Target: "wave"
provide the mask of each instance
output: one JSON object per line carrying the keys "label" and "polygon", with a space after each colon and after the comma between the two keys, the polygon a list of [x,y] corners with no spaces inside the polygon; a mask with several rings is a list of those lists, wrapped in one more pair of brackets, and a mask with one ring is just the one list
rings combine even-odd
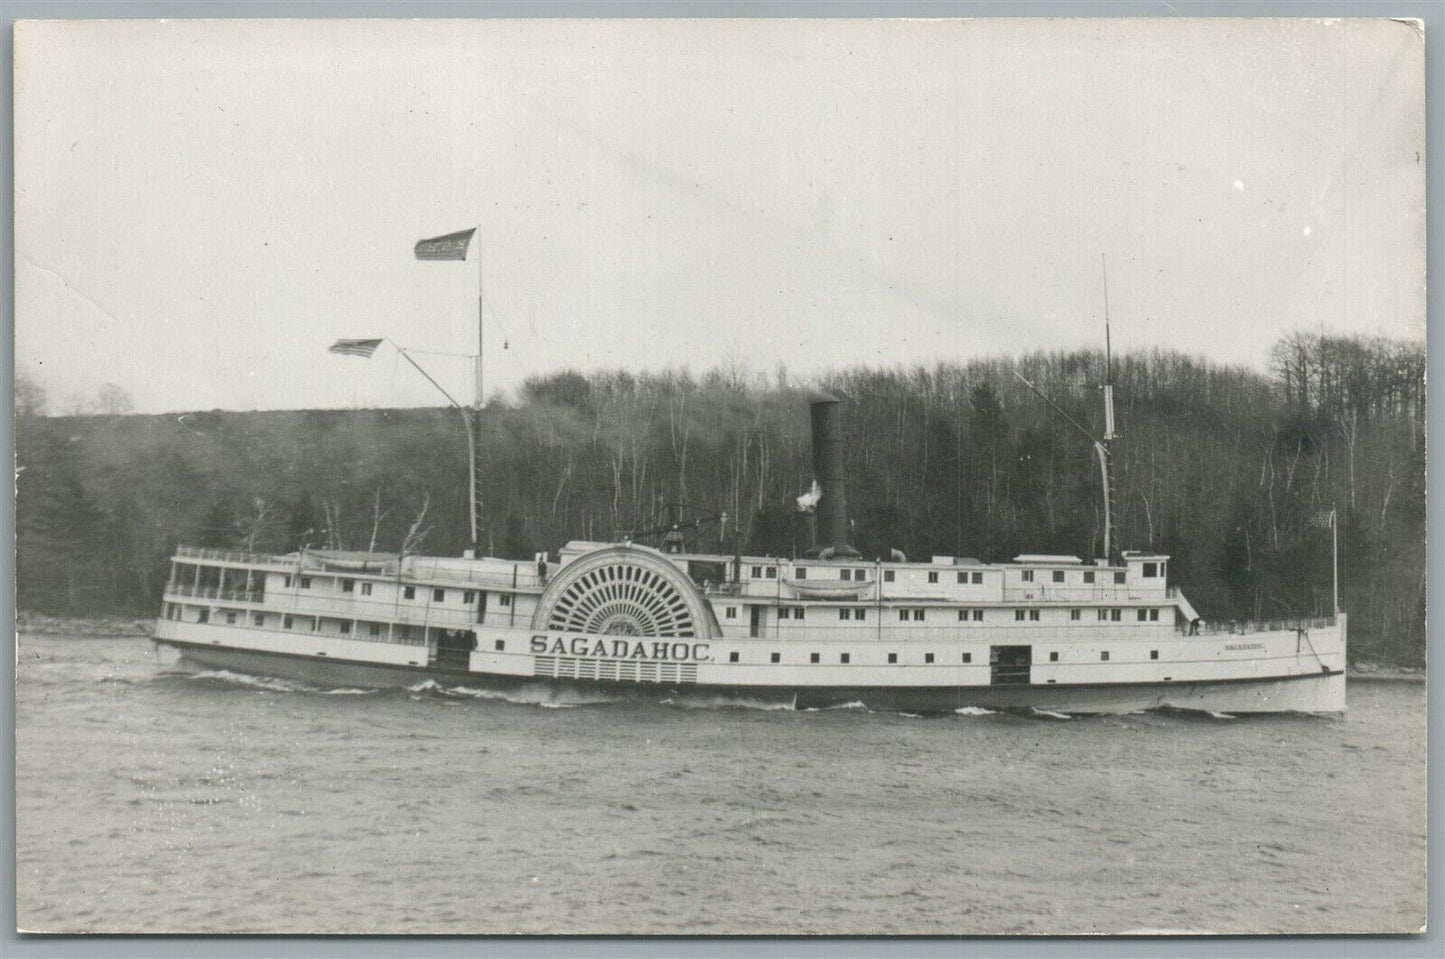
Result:
{"label": "wave", "polygon": [[965,716],[975,716],[996,715],[997,711],[981,707],[971,706],[964,706],[954,710],[954,714]]}
{"label": "wave", "polygon": [[1030,707],[1029,714],[1036,717],[1067,721],[1073,719],[1072,715],[1067,713]]}

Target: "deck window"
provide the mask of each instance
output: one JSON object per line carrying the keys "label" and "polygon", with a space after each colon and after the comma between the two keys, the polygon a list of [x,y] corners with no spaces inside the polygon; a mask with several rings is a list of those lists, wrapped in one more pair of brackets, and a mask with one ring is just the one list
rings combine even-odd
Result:
{"label": "deck window", "polygon": [[840,579],[844,581],[851,581],[852,571],[845,568],[840,571]]}
{"label": "deck window", "polygon": [[1079,621],[1081,618],[1081,609],[1070,609],[1070,621]]}
{"label": "deck window", "polygon": [[735,619],[737,616],[737,608],[730,606],[725,608],[725,618],[730,619]]}
{"label": "deck window", "polygon": [[1014,612],[1016,621],[1024,621],[1025,617],[1025,610],[1021,609],[1016,609]]}
{"label": "deck window", "polygon": [[1021,574],[1022,581],[1027,582],[1034,582],[1034,570],[1024,570]]}
{"label": "deck window", "polygon": [[1065,582],[1065,572],[1061,570],[1053,571],[1052,578],[1054,583],[1061,583]]}
{"label": "deck window", "polygon": [[341,635],[350,635],[351,631],[351,623],[348,621],[343,621],[339,623]]}
{"label": "deck window", "polygon": [[805,618],[805,608],[801,607],[794,608],[794,619],[801,620]]}
{"label": "deck window", "polygon": [[839,608],[839,620],[846,620],[850,619],[850,610],[846,608]]}
{"label": "deck window", "polygon": [[283,628],[289,630],[294,628],[294,618],[290,615],[285,615],[283,618]]}
{"label": "deck window", "polygon": [[475,598],[475,591],[463,591],[463,603],[469,605],[473,603]]}
{"label": "deck window", "polygon": [[729,654],[729,663],[737,663],[739,659],[739,653],[736,651],[731,651]]}
{"label": "deck window", "polygon": [[777,578],[777,567],[768,567],[766,571],[766,578],[771,579]]}
{"label": "deck window", "polygon": [[307,589],[311,588],[312,580],[310,576],[304,576],[300,578],[300,588]]}
{"label": "deck window", "polygon": [[972,584],[982,584],[983,580],[983,576],[982,572],[973,572],[971,575],[971,580]]}
{"label": "deck window", "polygon": [[1141,608],[1137,610],[1137,619],[1139,622],[1143,622],[1147,621],[1148,615],[1148,610]]}
{"label": "deck window", "polygon": [[1049,658],[1050,662],[1059,662],[1059,654],[1056,650],[1049,653]]}
{"label": "deck window", "polygon": [[925,663],[934,663],[934,653],[930,652],[925,653]]}
{"label": "deck window", "polygon": [[956,574],[957,584],[964,584],[968,582],[968,574],[965,572],[959,572]]}
{"label": "deck window", "polygon": [[840,663],[845,664],[850,664],[850,654],[845,652],[840,654]]}
{"label": "deck window", "polygon": [[1108,610],[1103,608],[1099,608],[1097,612],[1097,619],[1100,621],[1106,621],[1108,618]]}
{"label": "deck window", "polygon": [[368,631],[370,636],[375,637],[379,637],[381,633],[381,624],[377,623],[370,623]]}
{"label": "deck window", "polygon": [[923,609],[914,609],[912,618],[916,621],[924,621],[926,611]]}
{"label": "deck window", "polygon": [[970,652],[963,652],[962,655],[962,662],[966,664],[971,663],[972,656]]}
{"label": "deck window", "polygon": [[855,620],[862,621],[866,619],[866,610],[860,607],[853,610]]}
{"label": "deck window", "polygon": [[505,651],[505,641],[501,639],[494,640],[494,651]]}
{"label": "deck window", "polygon": [[1143,564],[1142,575],[1145,578],[1157,578],[1158,574],[1158,564],[1155,562],[1146,562]]}
{"label": "deck window", "polygon": [[854,572],[854,580],[860,582],[866,581],[867,577],[865,569],[856,569]]}
{"label": "deck window", "polygon": [[928,581],[930,584],[934,584],[938,583],[939,579],[939,575],[937,571],[930,571],[928,574]]}
{"label": "deck window", "polygon": [[798,580],[802,580],[807,579],[807,568],[799,567],[795,571],[795,578]]}
{"label": "deck window", "polygon": [[348,579],[342,579],[341,582],[342,593],[353,593],[355,586],[355,581]]}
{"label": "deck window", "polygon": [[253,617],[253,622],[256,627],[264,626],[265,622],[265,615],[261,613],[256,613]]}
{"label": "deck window", "polygon": [[816,664],[820,662],[820,653],[814,652],[810,654],[810,663]]}
{"label": "deck window", "polygon": [[368,582],[361,583],[361,594],[364,596],[372,596],[373,584]]}
{"label": "deck window", "polygon": [[895,582],[895,571],[891,570],[884,570],[884,582]]}
{"label": "deck window", "polygon": [[237,620],[237,614],[233,611],[227,611],[225,615],[227,624],[235,624]]}
{"label": "deck window", "polygon": [[778,620],[785,620],[790,618],[790,609],[787,607],[778,607]]}
{"label": "deck window", "polygon": [[1126,574],[1122,571],[1117,571],[1114,575],[1114,581],[1116,585],[1123,585],[1126,581]]}
{"label": "deck window", "polygon": [[763,574],[762,573],[762,566],[753,566],[751,569],[751,578],[761,578]]}
{"label": "deck window", "polygon": [[1086,584],[1091,585],[1096,582],[1096,575],[1095,571],[1090,570],[1088,571],[1084,571],[1083,576],[1083,582]]}
{"label": "deck window", "polygon": [[283,574],[283,587],[289,589],[292,585],[292,576],[289,574]]}
{"label": "deck window", "polygon": [[976,609],[972,611],[972,620],[980,622],[984,620],[984,611],[981,609]]}
{"label": "deck window", "polygon": [[1149,610],[1149,621],[1159,621],[1159,610],[1156,608]]}
{"label": "deck window", "polygon": [[1158,660],[1159,656],[1158,650],[1151,650],[1150,655],[1151,660]]}
{"label": "deck window", "polygon": [[899,617],[900,621],[907,621],[909,617],[909,611],[906,609],[899,609]]}
{"label": "deck window", "polygon": [[1029,619],[1032,621],[1040,621],[1040,610],[1036,609],[1031,609],[1029,612]]}
{"label": "deck window", "polygon": [[445,590],[438,588],[433,590],[433,601],[438,603],[445,602]]}
{"label": "deck window", "polygon": [[1114,622],[1119,622],[1122,618],[1122,609],[1115,608],[1110,610],[1110,620]]}
{"label": "deck window", "polygon": [[403,592],[403,598],[409,600],[415,598],[415,586],[405,586]]}
{"label": "deck window", "polygon": [[775,664],[780,663],[780,653],[774,651],[771,655],[771,662]]}
{"label": "deck window", "polygon": [[512,598],[511,594],[505,593],[498,594],[498,606],[507,607],[511,606]]}
{"label": "deck window", "polygon": [[888,653],[888,664],[897,664],[897,653]]}
{"label": "deck window", "polygon": [[200,608],[198,611],[197,623],[209,623],[210,611],[208,608]]}
{"label": "deck window", "polygon": [[1100,660],[1104,662],[1109,661],[1110,655],[1108,651],[1102,651],[1100,655]]}

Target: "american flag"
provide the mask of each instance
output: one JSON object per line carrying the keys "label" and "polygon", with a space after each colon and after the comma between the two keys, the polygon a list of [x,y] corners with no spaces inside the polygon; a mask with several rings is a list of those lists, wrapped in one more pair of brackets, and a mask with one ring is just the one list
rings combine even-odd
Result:
{"label": "american flag", "polygon": [[345,355],[370,358],[383,341],[382,339],[339,339],[329,348],[329,352]]}
{"label": "american flag", "polygon": [[1309,517],[1307,524],[1309,527],[1322,529],[1333,527],[1336,519],[1336,511],[1332,508],[1331,510],[1318,512]]}
{"label": "american flag", "polygon": [[420,240],[415,245],[415,255],[418,260],[465,260],[470,241],[477,228],[473,228],[438,237]]}

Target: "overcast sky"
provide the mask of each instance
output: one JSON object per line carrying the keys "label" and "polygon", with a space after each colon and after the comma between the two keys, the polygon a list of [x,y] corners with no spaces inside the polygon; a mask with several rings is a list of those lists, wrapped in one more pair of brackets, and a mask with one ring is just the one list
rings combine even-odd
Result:
{"label": "overcast sky", "polygon": [[[906,364],[1102,344],[1101,252],[1107,256],[1115,349],[1167,348],[1260,367],[1273,340],[1294,329],[1424,338],[1424,43],[1414,27],[1389,21],[1148,20],[1118,21],[131,21],[16,24],[16,372],[41,382],[57,408],[109,381],[131,392],[140,411],[435,405],[436,393],[387,348],[368,361],[325,352],[336,337],[386,336],[413,349],[475,353],[477,262],[416,262],[411,246],[423,237],[480,226],[489,393],[557,368],[786,367],[798,376],[847,364]],[[467,361],[417,354],[458,397],[471,395]]]}

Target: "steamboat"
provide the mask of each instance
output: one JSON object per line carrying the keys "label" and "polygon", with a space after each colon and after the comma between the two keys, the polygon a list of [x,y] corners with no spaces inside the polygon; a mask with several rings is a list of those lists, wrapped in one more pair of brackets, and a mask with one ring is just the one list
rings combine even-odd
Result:
{"label": "steamboat", "polygon": [[[306,549],[284,555],[182,547],[174,555],[154,638],[200,667],[283,677],[332,687],[409,687],[428,682],[545,696],[702,697],[818,708],[855,704],[881,710],[952,711],[970,707],[1092,713],[1172,708],[1221,712],[1342,712],[1345,708],[1346,614],[1287,622],[1206,625],[1182,591],[1169,583],[1169,556],[1114,548],[1107,444],[1113,437],[1112,388],[1105,384],[1104,440],[1096,440],[1104,491],[1103,557],[1025,554],[999,564],[951,555],[911,562],[899,552],[868,562],[849,544],[838,400],[821,395],[812,402],[814,544],[798,558],[698,552],[671,531],[656,548],[636,542],[574,542],[532,561],[480,557],[474,549],[456,558]],[[481,406],[479,356],[477,409],[462,411],[472,449],[472,540],[476,543],[476,412]],[[455,250],[466,232],[417,244],[417,258],[463,258],[422,253]],[[341,353],[374,350],[376,341],[345,341]]]}

